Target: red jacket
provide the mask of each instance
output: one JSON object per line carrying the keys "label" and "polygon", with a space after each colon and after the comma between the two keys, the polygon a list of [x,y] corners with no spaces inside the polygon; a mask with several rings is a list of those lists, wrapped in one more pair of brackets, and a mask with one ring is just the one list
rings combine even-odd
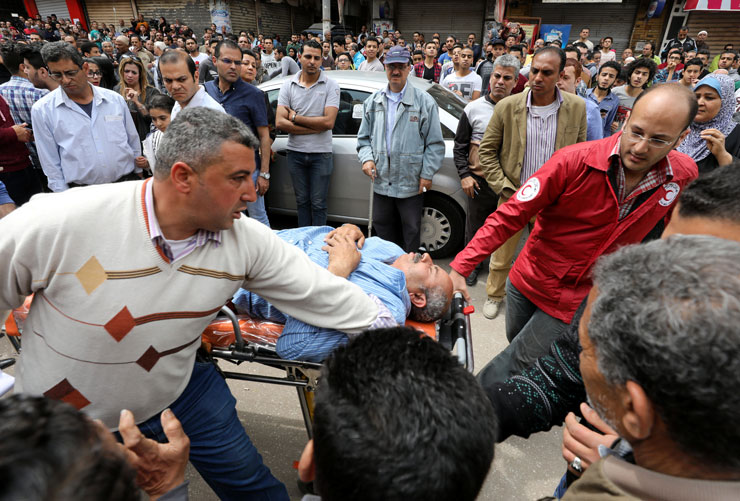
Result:
{"label": "red jacket", "polygon": [[470,243],[456,257],[450,266],[463,276],[469,275],[476,265],[501,245],[536,215],[534,229],[509,274],[512,284],[531,301],[547,314],[568,323],[591,287],[590,270],[597,258],[622,246],[641,242],[654,226],[669,214],[681,190],[699,174],[695,162],[684,154],[672,150],[667,157],[673,172],[673,178],[649,194],[648,198],[634,207],[631,213],[619,222],[617,195],[608,175],[611,162],[609,156],[621,136],[621,132],[605,139],[577,144],[560,149],[504,204],[491,214]]}
{"label": "red jacket", "polygon": [[10,112],[9,106],[4,99],[0,96],[0,166],[5,173],[19,171],[30,166],[29,151],[25,144],[19,141],[16,133],[12,128],[15,124]]}

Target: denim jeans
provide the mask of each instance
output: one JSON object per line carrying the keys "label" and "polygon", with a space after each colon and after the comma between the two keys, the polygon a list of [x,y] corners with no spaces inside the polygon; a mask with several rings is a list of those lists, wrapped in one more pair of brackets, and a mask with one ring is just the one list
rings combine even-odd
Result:
{"label": "denim jeans", "polygon": [[[251,218],[260,222],[269,227],[270,225],[266,210],[264,197],[257,193],[257,198],[255,202],[247,202],[247,213]],[[260,169],[256,169],[253,174],[252,178],[256,189],[260,171]]]}
{"label": "denim jeans", "polygon": [[291,176],[296,197],[299,227],[325,225],[327,218],[327,200],[330,180],[333,169],[333,153],[303,153],[288,149],[287,154],[287,161]]}
{"label": "denim jeans", "polygon": [[541,310],[528,299],[507,279],[506,286],[506,333],[510,344],[483,368],[478,375],[479,381],[486,387],[503,381],[533,364],[539,358],[548,354],[551,344],[567,329],[568,324],[547,314]]}
{"label": "denim jeans", "polygon": [[[236,402],[223,378],[212,363],[196,362],[190,381],[182,394],[169,408],[181,422],[184,430],[190,439],[190,461],[221,500],[261,500],[268,501],[289,499],[285,486],[273,476],[247,435],[240,421],[235,408]],[[138,426],[144,435],[160,442],[167,442],[158,414]]]}

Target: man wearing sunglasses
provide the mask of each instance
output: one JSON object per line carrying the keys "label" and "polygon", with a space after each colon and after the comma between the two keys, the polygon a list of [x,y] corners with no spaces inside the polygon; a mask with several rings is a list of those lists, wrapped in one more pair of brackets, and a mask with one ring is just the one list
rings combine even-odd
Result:
{"label": "man wearing sunglasses", "polygon": [[126,103],[118,93],[99,87],[93,87],[87,80],[88,66],[75,48],[64,42],[54,42],[43,46],[41,53],[50,77],[59,83],[59,87],[34,104],[32,110],[33,130],[41,166],[48,179],[48,187],[55,192],[63,191],[71,187],[136,179],[134,159],[141,154],[141,143]]}
{"label": "man wearing sunglasses", "polygon": [[247,125],[260,142],[259,151],[255,150],[255,168],[252,177],[258,195],[255,201],[247,203],[247,211],[250,217],[270,226],[265,207],[264,196],[269,188],[270,171],[270,150],[272,142],[269,133],[266,104],[261,90],[247,83],[240,78],[242,61],[239,45],[228,38],[216,45],[212,60],[218,72],[218,78],[206,83],[204,87],[209,96],[219,103],[227,113],[239,119]]}
{"label": "man wearing sunglasses", "polygon": [[453,284],[467,296],[464,277],[470,274],[476,265],[536,216],[534,228],[509,274],[507,283],[506,330],[510,345],[486,366],[479,377],[488,384],[506,379],[509,375],[526,367],[548,351],[549,346],[569,325],[575,312],[591,287],[590,270],[598,257],[612,252],[622,246],[640,242],[654,232],[658,235],[681,190],[698,175],[696,164],[689,156],[674,151],[687,134],[698,108],[698,103],[689,89],[677,84],[653,87],[639,96],[622,132],[605,139],[572,145],[560,149],[503,204],[489,218],[466,247],[451,263]]}

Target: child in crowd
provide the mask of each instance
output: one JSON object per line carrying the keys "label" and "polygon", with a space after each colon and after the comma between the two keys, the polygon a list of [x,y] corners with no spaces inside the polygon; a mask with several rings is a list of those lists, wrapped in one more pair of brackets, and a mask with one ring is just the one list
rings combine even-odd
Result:
{"label": "child in crowd", "polygon": [[171,112],[174,105],[174,100],[170,97],[166,95],[157,95],[152,98],[147,109],[152,120],[152,124],[156,127],[156,130],[150,133],[143,142],[143,156],[137,157],[135,166],[143,168],[146,177],[151,176],[155,163],[156,152],[162,137],[170,122],[171,118]]}

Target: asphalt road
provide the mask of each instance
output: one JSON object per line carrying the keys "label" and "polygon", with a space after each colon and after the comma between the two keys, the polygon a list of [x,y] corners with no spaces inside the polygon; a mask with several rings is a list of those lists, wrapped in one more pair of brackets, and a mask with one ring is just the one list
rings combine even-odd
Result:
{"label": "asphalt road", "polygon": [[[299,458],[307,439],[295,389],[267,384],[229,380],[229,385],[237,400],[237,407],[242,423],[274,475],[286,484],[292,499],[299,500],[301,496],[296,485],[297,473],[293,466]],[[552,494],[566,466],[560,454],[561,428],[538,434],[526,440],[514,437],[497,446],[493,465],[480,495],[479,500],[534,500]],[[476,312],[472,317],[472,326],[476,372],[507,345],[504,328],[504,314],[491,321],[483,317],[482,308],[486,298],[484,273],[478,284],[470,290]],[[218,499],[193,468],[189,467],[190,495],[193,500],[213,500]],[[237,367],[221,360],[223,370],[281,376],[279,371],[262,365],[245,363]],[[5,337],[0,342],[0,359],[15,355],[11,346]],[[449,259],[438,262],[445,268]],[[6,372],[13,374],[12,368]]]}

